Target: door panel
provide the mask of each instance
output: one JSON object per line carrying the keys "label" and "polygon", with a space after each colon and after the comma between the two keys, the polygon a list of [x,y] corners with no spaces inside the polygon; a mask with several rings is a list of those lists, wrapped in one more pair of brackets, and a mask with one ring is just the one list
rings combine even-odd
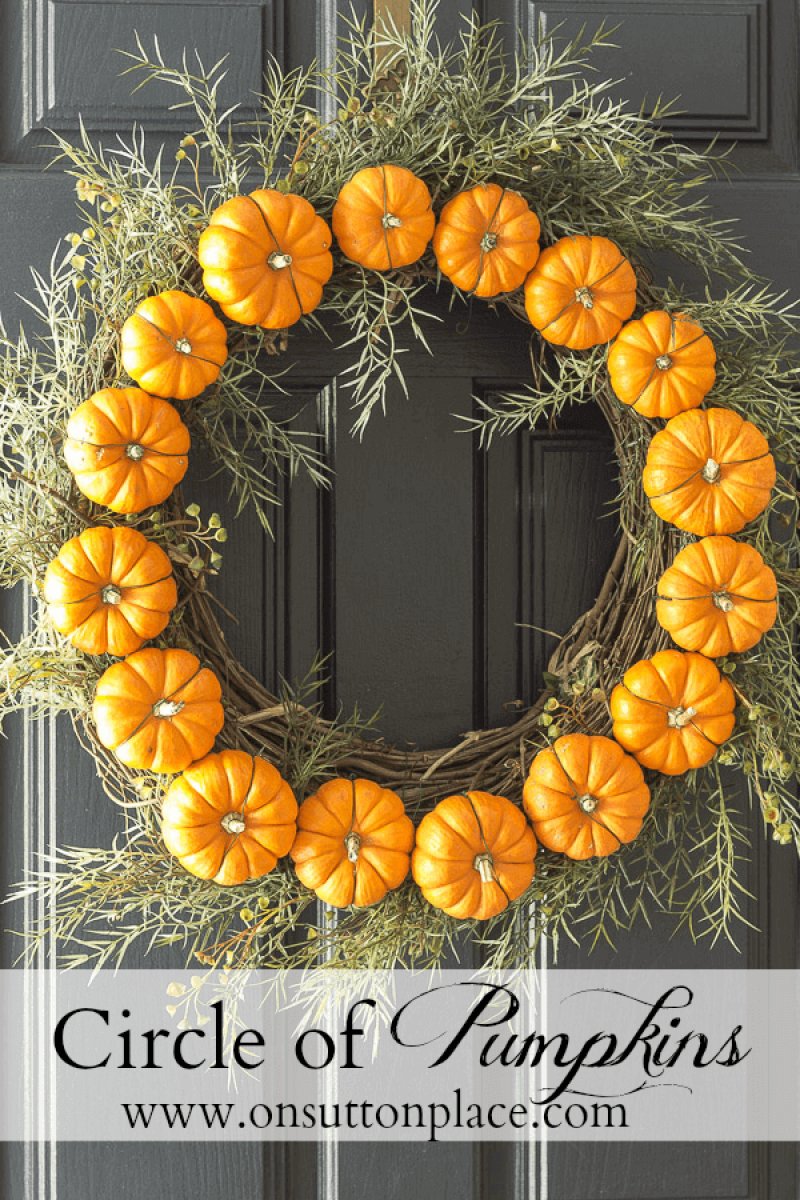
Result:
{"label": "door panel", "polygon": [[798,71],[796,9],[791,0],[710,0],[702,5],[679,0],[522,0],[521,13],[529,34],[539,29],[574,37],[583,27],[589,34],[601,24],[617,31],[612,40],[620,49],[608,48],[598,52],[596,65],[601,76],[620,81],[613,92],[637,107],[643,103],[650,111],[659,99],[675,107],[663,123],[679,140],[706,143],[715,138],[736,143],[733,158],[746,173],[795,173],[798,159],[797,129]]}
{"label": "door panel", "polygon": [[[475,304],[449,317],[432,333],[435,359],[412,347],[405,358],[410,398],[390,393],[387,417],[375,416],[361,444],[349,437],[351,414],[329,347],[310,340],[303,351],[302,420],[318,434],[336,478],[330,492],[316,492],[304,479],[283,487],[274,540],[266,539],[248,512],[233,521],[217,594],[239,619],[226,630],[233,650],[270,685],[302,676],[318,650],[333,654],[324,698],[329,711],[358,702],[365,711],[381,705],[384,735],[433,745],[504,717],[537,693],[554,638],[593,600],[618,536],[608,503],[615,492],[609,435],[593,409],[572,414],[558,430],[500,440],[485,454],[458,418],[472,415],[475,396],[524,383],[529,373],[526,329]],[[249,102],[269,52],[287,64],[330,60],[341,20],[335,0],[148,0],[5,0],[0,7],[0,195],[6,231],[0,310],[11,329],[25,312],[15,293],[29,290],[29,263],[45,268],[55,240],[75,227],[72,184],[56,172],[44,173],[48,126],[73,137],[82,111],[92,132],[109,140],[136,120],[173,145],[184,131],[180,114],[167,113],[157,88],[131,95],[108,48],[158,36],[166,58],[195,45],[207,64],[232,52],[223,100]],[[190,1148],[69,1146],[6,1155],[4,1195],[80,1197],[113,1194],[133,1200],[162,1195],[357,1198],[367,1194],[478,1197],[554,1196],[561,1200],[745,1197],[786,1200],[794,1194],[791,1149],[730,1146],[677,1148],[587,1144],[539,1148],[376,1147],[310,1148],[195,1146]],[[737,139],[735,181],[710,189],[719,213],[739,217],[758,271],[795,290],[800,262],[796,13],[792,0],[709,0],[701,6],[655,0],[454,0],[441,6],[438,30],[446,41],[469,10],[530,35],[538,25],[622,24],[600,65],[634,102],[682,93],[684,114],[668,120],[672,133],[687,140]],[[53,744],[47,727],[32,728],[19,721],[0,748],[2,792],[23,801],[8,807],[0,863],[5,885],[53,841],[106,845],[121,826],[120,815],[103,796],[67,725]],[[762,936],[746,936],[741,951],[754,967],[795,963],[796,874],[787,854],[773,854],[755,823],[749,885],[757,895]],[[725,944],[695,946],[661,920],[588,960],[596,966],[740,966],[743,958]],[[197,457],[187,486],[205,511],[226,510],[224,480],[212,479]],[[0,623],[13,636],[24,619],[22,597],[1,596]],[[587,960],[563,946],[562,966]],[[15,954],[6,938],[4,963]]]}

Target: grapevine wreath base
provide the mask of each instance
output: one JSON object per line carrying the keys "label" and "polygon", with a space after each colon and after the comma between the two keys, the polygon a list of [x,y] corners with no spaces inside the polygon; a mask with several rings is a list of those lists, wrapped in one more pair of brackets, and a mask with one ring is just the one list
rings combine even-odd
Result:
{"label": "grapevine wreath base", "polygon": [[[111,848],[61,849],[19,890],[45,892],[47,914],[30,945],[54,937],[62,963],[81,965],[120,962],[130,947],[182,946],[188,959],[216,967],[438,964],[469,927],[489,967],[531,964],[541,933],[607,940],[653,910],[671,914],[696,937],[731,937],[750,914],[739,870],[752,852],[748,800],[775,841],[798,845],[800,818],[794,787],[800,743],[800,691],[790,632],[797,615],[797,495],[786,473],[775,479],[772,454],[791,471],[798,461],[796,317],[745,270],[726,224],[714,220],[695,188],[724,165],[719,158],[679,146],[607,95],[607,84],[584,82],[590,49],[604,36],[560,49],[546,39],[503,69],[494,31],[468,22],[459,46],[441,50],[432,38],[435,4],[416,3],[412,33],[354,27],[331,72],[268,70],[260,119],[233,127],[216,102],[224,66],[171,68],[139,47],[130,70],[175,86],[197,127],[181,141],[173,174],[146,153],[142,134],[110,151],[58,142],[76,182],[84,227],[47,279],[36,275],[38,339],[6,338],[2,366],[2,584],[28,583],[41,599],[30,632],[4,654],[2,712],[68,713],[125,825]],[[313,447],[289,418],[297,320],[343,343],[358,433],[384,401],[387,379],[402,375],[403,338],[423,340],[429,295],[438,288],[462,304],[500,306],[532,325],[530,390],[483,402],[476,428],[483,440],[557,419],[567,405],[598,403],[613,434],[618,470],[620,543],[596,601],[558,644],[537,700],[499,728],[467,732],[451,747],[416,751],[387,745],[360,715],[324,717],[317,701],[323,665],[276,696],[234,659],[225,638],[229,617],[213,594],[226,530],[185,498],[189,433],[226,474],[237,512],[249,503],[268,528],[277,472],[306,471],[320,487],[328,482]],[[191,677],[206,716],[187,759],[140,757],[138,729],[116,736],[135,662],[166,663],[198,663]],[[101,547],[114,538],[151,573],[137,585],[158,590],[137,640],[153,647],[129,656],[131,630],[115,619],[80,635],[67,563],[83,531]],[[657,758],[642,738],[635,678],[673,643],[668,660],[710,677],[723,702],[687,759]],[[215,878],[181,822],[214,778],[233,796],[220,829],[238,838],[257,798],[266,831],[230,860]],[[332,810],[356,812],[357,797],[393,831],[378,877],[356,874],[363,838],[351,827],[330,878],[318,870],[314,831]],[[109,452],[143,458],[138,436],[95,438],[110,403],[131,422],[145,407],[162,432],[161,464],[140,496],[102,482]],[[681,571],[710,572],[728,554],[756,569],[746,629],[720,620],[735,604],[722,589],[701,621],[682,617]],[[592,744],[629,790],[617,836],[585,840],[597,797],[564,768]],[[683,485],[670,483],[677,432],[716,424],[751,447],[721,466],[710,453]],[[230,256],[243,228],[281,280],[264,300],[233,287]],[[462,903],[438,856],[460,814],[470,821],[476,903]],[[709,280],[702,302],[652,280],[650,252],[677,253]],[[306,242],[289,254],[270,223],[286,209],[304,223]],[[698,518],[708,486],[735,475],[741,521],[730,520],[730,482]],[[578,249],[609,263],[596,280],[573,278]],[[338,118],[323,124],[314,107],[319,90],[337,96]],[[547,315],[557,273],[569,269],[568,302]],[[563,788],[581,811],[547,831]],[[376,194],[384,216],[370,242],[361,223]],[[670,709],[670,729],[693,729],[694,707]],[[116,584],[102,585],[103,604],[130,616]],[[157,704],[159,718],[181,720],[167,690]],[[669,373],[675,355],[693,347],[690,371]],[[337,246],[307,250],[332,224]],[[389,209],[389,188],[408,215],[406,229]],[[507,842],[502,880],[489,850]],[[462,247],[477,227],[480,241],[472,260]],[[636,378],[643,340],[652,365]],[[648,338],[671,338],[654,359]],[[303,801],[296,837],[292,791]],[[741,768],[733,785],[720,768]]]}

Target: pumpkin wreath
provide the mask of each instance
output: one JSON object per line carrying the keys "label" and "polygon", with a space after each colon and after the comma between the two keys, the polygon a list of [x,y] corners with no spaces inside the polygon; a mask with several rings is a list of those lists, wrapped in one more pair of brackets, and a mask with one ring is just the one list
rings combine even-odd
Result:
{"label": "pumpkin wreath", "polygon": [[[800,751],[800,684],[791,638],[798,607],[796,347],[794,311],[745,270],[728,226],[714,218],[697,187],[724,167],[718,156],[675,144],[651,117],[631,112],[583,76],[593,47],[606,38],[525,46],[512,64],[499,53],[496,30],[468,21],[459,46],[441,49],[432,36],[435,4],[419,0],[411,33],[353,25],[331,70],[268,71],[259,119],[239,124],[216,101],[223,66],[173,68],[138,45],[129,70],[176,87],[196,127],[182,139],[173,172],[148,155],[140,132],[113,152],[57,139],[75,181],[84,227],[37,285],[38,336],[4,337],[0,418],[0,582],[29,584],[40,601],[30,631],[2,657],[2,712],[68,713],[126,821],[111,848],[54,850],[48,867],[19,886],[44,892],[42,936],[72,966],[120,961],[131,945],[183,946],[189,959],[213,966],[432,966],[453,950],[466,921],[489,967],[531,964],[541,934],[610,939],[652,909],[671,914],[696,937],[730,936],[749,915],[739,870],[750,849],[749,800],[776,842],[800,846],[800,816],[795,789]],[[250,504],[268,528],[277,472],[306,471],[322,487],[327,479],[311,443],[285,418],[296,325],[323,325],[350,348],[349,380],[358,434],[383,400],[387,378],[401,372],[403,338],[424,338],[427,294],[438,287],[467,305],[499,305],[531,327],[532,382],[527,392],[484,401],[476,425],[483,440],[556,419],[567,404],[597,403],[612,430],[619,469],[619,548],[595,602],[557,646],[537,700],[506,723],[437,750],[395,748],[374,735],[369,721],[321,712],[318,675],[275,696],[231,657],[213,588],[226,536],[221,517],[184,501],[181,487],[198,441],[226,472],[237,511]],[[677,254],[709,280],[702,300],[655,281],[646,264],[652,251]],[[338,115],[319,118],[317,95],[337,96]]]}

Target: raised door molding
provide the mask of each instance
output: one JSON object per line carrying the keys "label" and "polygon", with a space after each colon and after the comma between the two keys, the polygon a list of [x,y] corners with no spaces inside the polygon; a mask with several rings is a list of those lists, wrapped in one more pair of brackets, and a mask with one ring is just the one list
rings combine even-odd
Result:
{"label": "raised door molding", "polygon": [[52,157],[52,131],[76,141],[82,123],[90,134],[110,145],[115,134],[129,135],[133,124],[141,124],[154,147],[165,137],[180,136],[194,123],[190,110],[174,107],[182,97],[168,84],[153,83],[136,91],[137,78],[120,74],[128,64],[120,51],[134,51],[138,32],[148,52],[156,39],[167,65],[179,64],[185,51],[191,69],[195,51],[207,69],[227,55],[227,73],[217,94],[221,111],[238,104],[236,120],[255,118],[264,73],[272,57],[289,67],[316,61],[325,66],[331,63],[341,25],[336,0],[136,0],[4,0],[0,7],[0,165],[42,165]]}
{"label": "raised door molding", "polygon": [[626,99],[633,107],[651,109],[656,100],[676,101],[676,115],[665,118],[663,126],[681,140],[706,143],[714,139],[736,143],[732,159],[749,176],[795,173],[798,167],[798,97],[797,10],[793,0],[621,0],[522,0],[520,23],[529,39],[543,31],[567,38],[602,25],[616,31],[612,40],[619,46],[599,51],[594,60],[600,76],[617,81],[611,94]]}

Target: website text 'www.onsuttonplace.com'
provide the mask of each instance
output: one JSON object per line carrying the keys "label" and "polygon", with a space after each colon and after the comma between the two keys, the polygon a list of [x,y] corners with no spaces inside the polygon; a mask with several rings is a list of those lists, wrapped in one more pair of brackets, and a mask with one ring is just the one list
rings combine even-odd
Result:
{"label": "website text 'www.onsuttonplace.com'", "polygon": [[130,1130],[162,1136],[165,1131],[199,1136],[210,1131],[279,1131],[289,1140],[294,1132],[326,1134],[332,1131],[352,1134],[402,1131],[415,1140],[444,1141],[456,1131],[472,1130],[477,1133],[561,1129],[597,1131],[629,1128],[626,1105],[619,1103],[595,1102],[584,1104],[578,1102],[542,1104],[530,1098],[526,1101],[481,1103],[465,1099],[460,1088],[455,1088],[450,1102],[404,1103],[361,1101],[296,1103],[282,1102],[244,1106],[235,1103],[123,1102],[121,1106]]}

